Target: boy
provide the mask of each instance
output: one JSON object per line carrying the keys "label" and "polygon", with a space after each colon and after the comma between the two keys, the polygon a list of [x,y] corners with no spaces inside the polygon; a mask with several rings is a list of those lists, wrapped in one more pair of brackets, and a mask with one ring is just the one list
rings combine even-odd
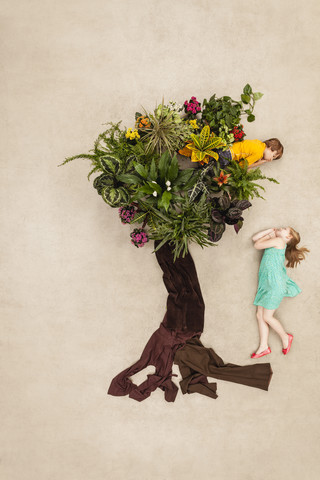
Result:
{"label": "boy", "polygon": [[262,164],[282,157],[284,149],[280,141],[276,138],[272,138],[263,142],[259,140],[244,140],[240,142],[236,142],[228,149],[224,151],[218,149],[217,151],[221,168],[225,168],[229,164],[231,160],[237,161],[242,167],[244,163],[243,160],[247,160],[248,164],[249,164],[248,169],[254,168]]}

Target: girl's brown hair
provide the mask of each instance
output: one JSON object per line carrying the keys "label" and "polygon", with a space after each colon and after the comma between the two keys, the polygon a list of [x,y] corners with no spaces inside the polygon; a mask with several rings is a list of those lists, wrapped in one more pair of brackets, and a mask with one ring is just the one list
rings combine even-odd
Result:
{"label": "girl's brown hair", "polygon": [[300,237],[299,233],[294,230],[294,229],[290,227],[290,232],[292,236],[291,240],[287,243],[287,247],[285,252],[285,256],[288,262],[286,266],[290,268],[297,266],[301,261],[305,259],[305,254],[310,251],[307,248],[303,247],[297,248],[297,245],[300,241]]}

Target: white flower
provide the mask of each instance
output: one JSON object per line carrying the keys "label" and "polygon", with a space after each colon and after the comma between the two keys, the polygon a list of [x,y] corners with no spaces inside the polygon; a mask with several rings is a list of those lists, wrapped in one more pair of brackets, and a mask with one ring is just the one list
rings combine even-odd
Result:
{"label": "white flower", "polygon": [[151,183],[155,183],[156,185],[156,181],[152,181]]}
{"label": "white flower", "polygon": [[171,189],[171,187],[169,185],[167,188],[167,191],[170,191]]}
{"label": "white flower", "polygon": [[172,183],[168,180],[167,182],[166,180],[166,185],[169,187],[171,184]]}
{"label": "white flower", "polygon": [[157,192],[155,190],[153,193],[154,198],[155,197],[157,197]]}
{"label": "white flower", "polygon": [[170,110],[178,112],[183,110],[183,106],[174,101],[169,101],[169,105],[167,106],[171,109]]}

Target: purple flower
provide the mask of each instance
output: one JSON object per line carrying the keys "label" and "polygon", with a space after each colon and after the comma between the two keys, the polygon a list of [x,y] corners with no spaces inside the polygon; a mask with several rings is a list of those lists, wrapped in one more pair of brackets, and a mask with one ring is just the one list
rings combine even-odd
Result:
{"label": "purple flower", "polygon": [[133,219],[135,215],[136,211],[135,207],[131,205],[130,206],[122,207],[121,206],[118,210],[121,221],[123,224],[130,223]]}
{"label": "purple flower", "polygon": [[136,228],[130,233],[131,239],[131,243],[137,247],[137,248],[142,247],[149,241],[147,233],[143,231],[144,230],[140,228]]}

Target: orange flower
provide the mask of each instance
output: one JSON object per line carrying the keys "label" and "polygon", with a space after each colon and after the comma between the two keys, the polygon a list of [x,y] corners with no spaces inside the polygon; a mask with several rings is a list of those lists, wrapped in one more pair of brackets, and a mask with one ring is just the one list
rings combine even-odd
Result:
{"label": "orange flower", "polygon": [[222,172],[221,170],[219,177],[214,177],[214,180],[219,184],[217,185],[221,186],[228,183],[228,177],[232,174],[224,174],[223,170]]}
{"label": "orange flower", "polygon": [[189,148],[188,149],[186,145],[185,147],[184,147],[178,151],[178,153],[184,156],[191,157],[192,152]]}
{"label": "orange flower", "polygon": [[136,123],[138,126],[138,128],[150,128],[151,126],[151,124],[149,118],[145,116],[140,116],[139,118],[138,116]]}

